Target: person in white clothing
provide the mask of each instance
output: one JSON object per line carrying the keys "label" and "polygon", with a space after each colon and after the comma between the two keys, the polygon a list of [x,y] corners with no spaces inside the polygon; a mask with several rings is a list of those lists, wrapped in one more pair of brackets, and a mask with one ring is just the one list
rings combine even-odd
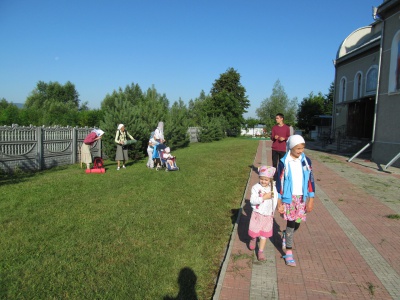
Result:
{"label": "person in white clothing", "polygon": [[273,235],[273,224],[274,212],[276,208],[278,200],[278,194],[273,179],[276,169],[276,168],[269,166],[261,166],[259,169],[259,182],[252,187],[251,192],[250,203],[253,209],[250,221],[248,233],[251,238],[249,245],[250,250],[254,250],[256,247],[256,242],[258,237],[260,239],[257,257],[260,262],[265,260],[264,250],[266,243],[266,239]]}
{"label": "person in white clothing", "polygon": [[155,132],[154,135],[155,140],[160,143],[163,144],[165,143],[164,132],[164,122],[162,122],[160,121],[157,126],[157,127],[154,132]]}
{"label": "person in white clothing", "polygon": [[169,164],[170,168],[174,168],[175,166],[174,167],[175,156],[174,156],[170,153],[170,149],[171,148],[167,147],[164,152],[162,152],[163,157],[162,158]]}
{"label": "person in white clothing", "polygon": [[159,143],[155,140],[154,135],[156,133],[152,132],[150,136],[150,138],[148,144],[147,151],[148,155],[148,159],[147,164],[146,164],[148,168],[154,168],[154,163],[153,156],[154,146],[158,145]]}

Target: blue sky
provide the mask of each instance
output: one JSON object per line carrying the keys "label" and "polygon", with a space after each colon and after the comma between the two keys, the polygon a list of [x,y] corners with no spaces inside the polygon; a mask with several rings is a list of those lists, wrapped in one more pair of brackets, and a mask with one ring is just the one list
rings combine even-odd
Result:
{"label": "blue sky", "polygon": [[0,0],[0,97],[15,103],[23,103],[35,87],[38,81],[65,83],[69,81],[74,84],[82,102],[88,102],[89,108],[98,108],[105,96],[132,83],[137,84],[145,91],[153,85],[161,95],[165,93],[171,104],[181,98],[186,104],[191,99],[197,98],[202,90],[208,94],[215,80],[230,67],[234,68],[241,76],[241,83],[246,89],[251,106],[245,117],[256,117],[255,111],[263,100],[270,97],[274,83],[279,79],[290,99],[297,97],[300,102],[312,92],[327,94],[334,77],[333,61],[340,43],[354,30],[372,23],[372,7],[381,5],[383,0],[305,0],[301,1],[237,0],[107,0]]}

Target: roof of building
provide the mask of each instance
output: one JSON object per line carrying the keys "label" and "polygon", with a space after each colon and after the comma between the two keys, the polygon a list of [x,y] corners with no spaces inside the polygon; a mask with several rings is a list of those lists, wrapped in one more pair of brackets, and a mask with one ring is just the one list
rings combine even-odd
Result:
{"label": "roof of building", "polygon": [[373,43],[380,40],[381,34],[381,28],[380,23],[376,22],[368,26],[362,27],[354,31],[347,37],[344,40],[339,47],[337,52],[336,59],[338,59],[351,53],[352,53]]}
{"label": "roof of building", "polygon": [[337,60],[348,55],[357,53],[359,50],[374,46],[380,42],[382,31],[382,20],[389,14],[390,16],[390,11],[400,4],[400,0],[384,0],[383,3],[373,10],[373,14],[374,22],[368,26],[362,27],[354,31],[347,37],[343,41],[339,47],[337,52],[336,59]]}

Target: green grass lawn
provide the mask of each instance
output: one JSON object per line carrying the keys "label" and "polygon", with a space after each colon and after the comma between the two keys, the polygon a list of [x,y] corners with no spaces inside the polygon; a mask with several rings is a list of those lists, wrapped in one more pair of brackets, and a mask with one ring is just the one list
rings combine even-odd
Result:
{"label": "green grass lawn", "polygon": [[232,229],[232,209],[239,209],[259,140],[226,138],[222,141],[204,144],[196,143],[187,148],[174,151],[180,171],[169,172],[146,169],[146,161],[128,162],[127,169],[116,170],[116,162],[105,160],[106,174],[87,174],[78,164],[30,174],[19,174],[13,177],[2,175],[0,179],[0,299],[171,299],[176,297],[210,299],[214,291],[215,283]]}

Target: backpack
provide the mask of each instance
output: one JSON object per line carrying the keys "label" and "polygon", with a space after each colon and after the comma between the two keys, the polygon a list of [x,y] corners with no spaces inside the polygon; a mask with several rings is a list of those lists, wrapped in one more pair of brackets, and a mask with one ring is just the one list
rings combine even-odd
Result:
{"label": "backpack", "polygon": [[104,167],[102,158],[100,157],[95,157],[93,161],[93,169],[100,169]]}

